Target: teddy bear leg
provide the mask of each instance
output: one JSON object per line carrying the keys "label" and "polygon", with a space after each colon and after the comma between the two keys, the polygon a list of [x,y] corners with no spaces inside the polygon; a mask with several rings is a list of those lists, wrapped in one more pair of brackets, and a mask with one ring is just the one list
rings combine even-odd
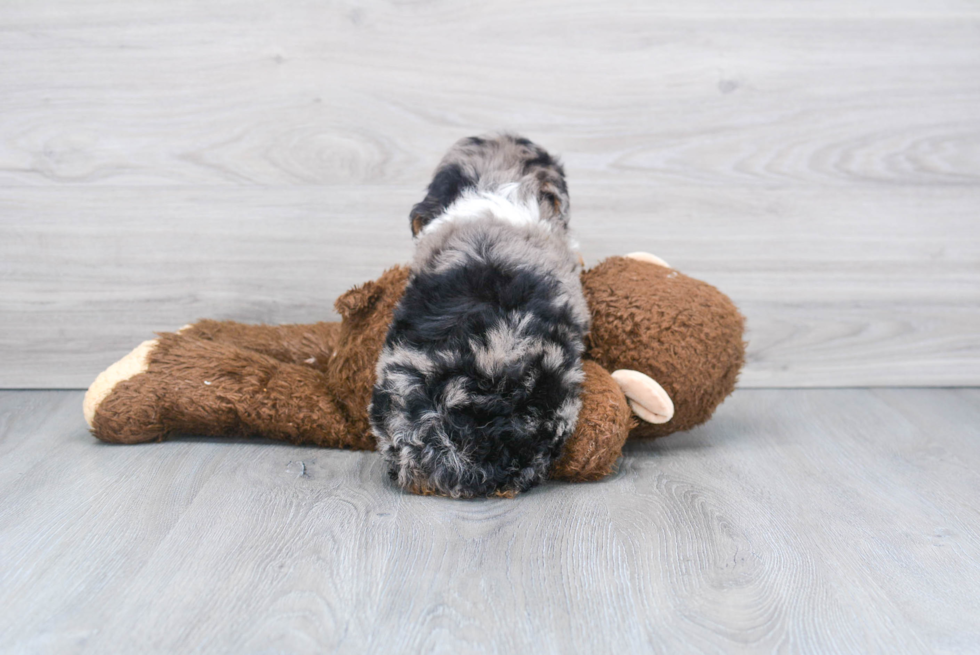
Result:
{"label": "teddy bear leg", "polygon": [[178,332],[183,335],[199,339],[224,343],[267,355],[284,362],[312,366],[320,370],[324,369],[338,347],[341,323],[337,322],[320,322],[311,324],[269,325],[259,325],[205,319],[183,327]]}
{"label": "teddy bear leg", "polygon": [[176,433],[210,436],[255,436],[319,446],[374,449],[374,439],[367,430],[358,430],[335,404],[333,394],[323,373],[309,367],[279,361],[269,356],[228,344],[197,339],[181,334],[161,334],[158,339],[145,343],[101,374],[86,395],[84,406],[86,418],[95,436],[104,441],[120,443],[136,443],[161,439]]}
{"label": "teddy bear leg", "polygon": [[565,444],[563,455],[552,468],[550,475],[552,479],[576,482],[593,481],[601,479],[612,472],[621,454],[622,448],[635,421],[626,399],[618,384],[607,371],[594,361],[586,360],[582,363],[585,375],[580,396],[582,403],[574,433]]}

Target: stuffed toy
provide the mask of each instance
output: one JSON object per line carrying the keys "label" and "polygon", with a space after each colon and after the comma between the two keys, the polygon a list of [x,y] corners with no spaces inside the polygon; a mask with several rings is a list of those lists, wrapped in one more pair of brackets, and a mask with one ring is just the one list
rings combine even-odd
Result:
{"label": "stuffed toy", "polygon": [[[368,414],[377,365],[394,312],[408,281],[409,269],[399,266],[341,296],[334,305],[343,320],[302,325],[267,326],[204,320],[144,343],[100,374],[86,393],[83,410],[94,436],[106,442],[129,444],[161,440],[176,433],[209,436],[251,436],[324,447],[375,450]],[[591,316],[590,332],[586,335],[580,410],[575,428],[549,472],[550,479],[594,482],[613,472],[626,439],[663,436],[704,423],[733,389],[744,359],[743,318],[733,303],[713,286],[681,274],[650,254],[636,253],[623,257],[613,257],[582,273],[581,282]],[[440,493],[415,481],[405,487],[414,494]],[[513,490],[501,490],[495,495],[514,496]]]}

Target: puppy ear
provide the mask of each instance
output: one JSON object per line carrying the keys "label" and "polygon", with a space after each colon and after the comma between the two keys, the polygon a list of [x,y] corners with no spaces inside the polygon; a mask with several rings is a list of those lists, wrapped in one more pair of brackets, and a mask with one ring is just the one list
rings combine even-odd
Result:
{"label": "puppy ear", "polygon": [[413,237],[418,235],[424,226],[424,221],[423,217],[419,213],[410,215],[411,228]]}
{"label": "puppy ear", "polygon": [[544,186],[539,192],[539,205],[543,216],[549,219],[558,221],[566,226],[568,222],[569,203],[567,193],[562,193],[558,187],[549,183]]}
{"label": "puppy ear", "polygon": [[381,298],[383,290],[377,283],[370,281],[353,288],[341,295],[335,302],[334,306],[336,311],[345,319],[351,318],[371,307]]}
{"label": "puppy ear", "polygon": [[432,202],[428,197],[421,202],[414,205],[410,213],[410,224],[413,237],[417,236],[424,228],[433,219],[440,209],[437,203]]}
{"label": "puppy ear", "polygon": [[440,214],[456,200],[466,188],[474,185],[474,180],[465,173],[459,164],[454,163],[445,165],[438,169],[428,187],[426,197],[420,202],[414,206],[410,214],[410,220],[413,236],[417,236],[426,225]]}

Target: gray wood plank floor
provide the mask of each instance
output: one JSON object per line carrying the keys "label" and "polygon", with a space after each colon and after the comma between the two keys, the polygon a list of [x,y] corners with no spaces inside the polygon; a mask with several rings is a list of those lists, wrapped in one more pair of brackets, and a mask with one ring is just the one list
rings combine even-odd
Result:
{"label": "gray wood plank floor", "polygon": [[980,639],[980,389],[740,390],[700,430],[629,447],[617,475],[600,484],[549,484],[515,500],[464,502],[407,496],[391,488],[377,455],[292,447],[269,443],[192,439],[132,447],[104,446],[85,433],[78,392],[0,392],[0,653],[153,652],[539,653],[608,652],[977,653]]}
{"label": "gray wood plank floor", "polygon": [[151,334],[203,317],[301,323],[329,318],[334,297],[406,257],[411,247],[406,217],[442,153],[458,137],[497,128],[519,130],[564,156],[570,178],[573,218],[587,261],[644,248],[729,292],[748,314],[750,350],[743,386],[978,385],[980,377],[980,3],[969,0],[838,0],[819,2],[630,1],[383,2],[126,0],[0,2],[0,388],[85,388],[101,370]]}

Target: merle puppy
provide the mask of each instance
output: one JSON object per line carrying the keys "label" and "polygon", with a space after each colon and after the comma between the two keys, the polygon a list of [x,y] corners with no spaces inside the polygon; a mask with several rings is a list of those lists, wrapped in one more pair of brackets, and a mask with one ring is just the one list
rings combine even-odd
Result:
{"label": "merle puppy", "polygon": [[561,164],[544,150],[524,138],[506,135],[482,138],[472,137],[457,142],[439,164],[425,199],[414,207],[410,216],[416,247],[407,288],[395,312],[379,362],[369,415],[378,446],[388,462],[392,479],[412,492],[464,497],[517,494],[543,481],[575,426],[580,406],[581,357],[589,316],[579,279],[580,266],[568,232],[568,193]]}

